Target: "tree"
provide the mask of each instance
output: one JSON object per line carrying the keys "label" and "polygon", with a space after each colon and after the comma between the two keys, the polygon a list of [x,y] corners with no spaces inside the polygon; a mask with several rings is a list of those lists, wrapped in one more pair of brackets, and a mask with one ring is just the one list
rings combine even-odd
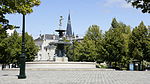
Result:
{"label": "tree", "polygon": [[15,27],[13,25],[9,25],[9,20],[5,18],[5,16],[6,14],[19,13],[26,15],[27,14],[33,12],[32,7],[40,5],[40,0],[0,0],[0,25],[1,29],[0,27],[0,32],[5,32],[3,30],[11,29]]}
{"label": "tree", "polygon": [[2,64],[6,64],[15,63],[17,62],[18,56],[17,55],[22,52],[20,52],[21,50],[21,39],[16,31],[13,32],[15,33],[11,34],[13,35],[9,37],[4,39],[2,42],[3,46],[2,46],[3,48],[3,52],[1,54],[1,58],[0,59]]}
{"label": "tree", "polygon": [[101,42],[100,42],[102,39],[102,32],[99,28],[99,26],[95,25],[93,25],[89,27],[87,32],[85,36],[84,35],[84,39],[80,42],[76,41],[73,42],[75,43],[71,46],[70,47],[68,50],[69,50],[68,53],[69,58],[70,58],[75,61],[87,61],[94,62],[100,60],[101,60],[101,54],[99,54],[100,50],[98,49],[100,45]]}
{"label": "tree", "polygon": [[116,18],[113,18],[111,25],[111,28],[118,28],[119,27],[119,23],[117,22]]}
{"label": "tree", "polygon": [[70,45],[66,46],[66,52],[67,50],[66,54],[70,62],[71,61],[82,61],[81,54],[82,56],[82,50],[81,49],[83,48],[80,41],[79,43],[78,40],[73,40],[72,45]]}
{"label": "tree", "polygon": [[[22,39],[16,31],[14,31],[14,32],[10,37],[6,38],[2,41],[2,48],[4,49],[2,53],[1,51],[0,62],[0,63],[5,64],[9,64],[14,63],[15,65],[18,61],[18,59],[21,54],[21,39]],[[38,47],[36,46],[32,37],[26,33],[26,57],[27,55],[26,59],[28,59],[25,61],[33,61],[35,57],[35,55],[36,55],[38,51]]]}
{"label": "tree", "polygon": [[108,30],[110,31],[106,32],[105,37],[105,46],[104,46],[107,51],[108,54],[107,55],[105,58],[105,62],[106,61],[111,64],[111,62],[115,62],[115,66],[116,68],[116,64],[118,61],[119,63],[122,58],[122,53],[123,55],[122,49],[124,49],[123,46],[124,48],[123,43],[123,39],[124,41],[123,37],[119,31],[119,29],[114,29],[112,30]]}
{"label": "tree", "polygon": [[98,53],[102,51],[101,50],[102,44],[101,46],[102,38],[102,31],[101,31],[99,26],[95,25],[93,25],[89,27],[87,32],[85,36],[82,44],[84,47],[84,54],[88,62],[89,61],[98,61],[96,62],[100,61],[99,62],[101,61],[102,63],[102,58],[100,53]]}
{"label": "tree", "polygon": [[135,27],[132,32],[132,34],[130,38],[130,46],[129,46],[131,58],[141,61],[147,60],[145,61],[150,61],[150,37],[148,32],[148,28],[145,26],[143,22],[141,22],[138,27]]}
{"label": "tree", "polygon": [[[25,38],[26,46],[25,45],[26,52],[26,61],[33,61],[34,60],[36,55],[37,55],[37,53],[39,50],[38,46],[36,46],[32,36],[28,35],[27,31],[25,35],[26,39]],[[20,53],[19,57],[21,55]],[[20,44],[20,46],[21,46],[21,45]]]}
{"label": "tree", "polygon": [[104,51],[102,52],[105,52],[104,57],[105,61],[109,63],[111,67],[111,63],[114,62],[115,62],[115,68],[117,65],[117,63],[121,63],[122,62],[128,58],[127,55],[128,57],[128,47],[129,35],[131,31],[130,32],[130,27],[125,25],[125,24],[117,22],[118,21],[114,18],[112,21],[111,25],[112,25],[110,29],[105,33],[104,37],[104,41],[103,45],[104,49],[103,49]]}
{"label": "tree", "polygon": [[2,12],[5,14],[9,13],[7,14],[12,13],[18,13],[25,14],[25,15],[29,13],[33,12],[32,7],[40,5],[40,0],[0,0],[1,12]]}
{"label": "tree", "polygon": [[129,3],[132,3],[132,6],[138,8],[140,8],[141,9],[143,13],[150,13],[150,0],[125,0]]}
{"label": "tree", "polygon": [[[33,12],[32,7],[40,5],[40,0],[0,0],[0,52],[1,50],[0,55],[0,59],[4,58],[2,57],[6,55],[3,55],[7,53],[3,53],[7,51],[8,51],[7,54],[10,54],[9,51],[12,49],[5,50],[5,47],[3,47],[7,45],[3,45],[8,43],[4,42],[4,41],[8,41],[9,43],[8,39],[9,40],[11,39],[6,37],[8,37],[6,30],[9,29],[13,29],[16,27],[14,26],[9,24],[9,20],[4,17],[8,14],[19,13],[20,13],[25,15],[29,13]],[[10,44],[9,48],[11,46]],[[6,63],[8,63],[7,61]],[[4,62],[4,59],[3,60]]]}
{"label": "tree", "polygon": [[32,7],[40,5],[40,0],[0,0],[0,36],[2,35],[3,37],[7,37],[6,32],[7,29],[13,29],[15,26],[9,24],[9,20],[5,18],[6,14],[19,13],[26,15],[27,14],[33,12]]}

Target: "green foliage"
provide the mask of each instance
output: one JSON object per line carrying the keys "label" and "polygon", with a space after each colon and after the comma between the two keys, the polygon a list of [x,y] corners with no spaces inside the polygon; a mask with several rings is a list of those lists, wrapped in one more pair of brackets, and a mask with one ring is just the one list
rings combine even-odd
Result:
{"label": "green foliage", "polygon": [[32,7],[37,6],[40,4],[40,0],[0,0],[0,42],[1,44],[1,40],[2,40],[7,37],[7,35],[6,30],[9,29],[13,29],[16,27],[14,26],[9,24],[9,20],[5,18],[6,14],[19,13],[24,14],[31,13],[33,11],[32,8]]}
{"label": "green foliage", "polygon": [[20,54],[21,48],[21,41],[20,37],[19,37],[17,32],[16,31],[12,34],[13,35],[9,37],[4,39],[2,42],[3,53],[2,51],[1,55],[2,55],[0,59],[1,61],[1,63],[6,63],[7,64],[12,63],[16,63],[17,61],[18,56],[15,56],[19,54]]}
{"label": "green foliage", "polygon": [[[33,12],[32,7],[40,5],[40,0],[0,0],[0,52],[1,50],[0,55],[0,63],[15,63],[17,60],[17,56],[21,55],[20,54],[21,40],[19,39],[21,39],[15,31],[13,35],[13,36],[8,37],[6,30],[9,29],[13,29],[16,27],[14,26],[9,24],[9,21],[6,17],[5,19],[6,14],[19,13],[26,15],[27,14]],[[30,61],[34,59],[33,54],[31,54],[31,53],[35,53],[37,50],[35,49],[34,51],[34,48],[32,50],[32,46],[34,47],[33,40],[29,41],[32,44],[28,43],[28,41],[29,39],[33,39],[30,37],[28,36],[26,37],[29,37],[29,38],[27,41],[28,44],[27,45],[31,44],[29,45],[31,46],[27,48],[27,51],[31,50],[31,52],[30,54],[28,53],[26,53],[30,55],[26,55],[29,57],[27,57],[27,61]]]}
{"label": "green foliage", "polygon": [[73,40],[72,44],[73,43],[72,45],[68,45],[66,48],[67,53],[66,54],[70,62],[71,61],[81,61],[80,58],[80,56],[81,52],[79,52],[79,48],[80,50],[82,46],[80,46],[80,44],[77,40]]}
{"label": "green foliage", "polygon": [[150,13],[150,0],[125,0],[129,3],[132,3],[132,6],[138,8],[140,8],[141,9],[143,13]]}
{"label": "green foliage", "polygon": [[13,29],[14,27],[14,26],[9,24],[9,20],[5,18],[5,16],[6,14],[19,13],[26,15],[27,13],[31,13],[33,11],[32,8],[32,7],[40,5],[40,0],[0,0],[0,33],[5,33],[7,29]]}
{"label": "green foliage", "polygon": [[33,61],[35,59],[35,55],[36,56],[39,49],[38,46],[35,45],[34,41],[32,36],[28,35],[28,33],[26,33],[25,36],[25,41],[26,45],[25,43],[26,55],[26,61]]}
{"label": "green foliage", "polygon": [[[111,25],[113,26],[105,33],[103,45],[104,46],[103,53],[105,54],[104,57],[105,61],[106,61],[111,64],[111,62],[115,62],[115,63],[117,62],[119,63],[124,62],[128,62],[123,60],[129,59],[128,58],[128,52],[129,52],[128,48],[129,36],[131,32],[130,27],[125,25],[126,24],[120,23],[119,24],[115,18],[114,18]],[[116,64],[115,66],[117,66]]]}
{"label": "green foliage", "polygon": [[2,12],[6,14],[7,13],[19,13],[27,15],[25,14],[30,13],[33,11],[32,8],[32,7],[40,5],[40,0],[0,0],[0,7],[1,5],[0,9],[1,8],[0,12]]}
{"label": "green foliage", "polygon": [[[83,41],[81,43],[81,47],[82,45],[81,52],[82,50],[81,57],[84,59],[80,61],[92,61],[90,62],[100,61],[98,62],[102,61],[101,54],[98,52],[102,52],[100,51],[100,47],[102,47],[101,43],[102,39],[102,32],[99,27],[100,26],[94,25],[93,25],[89,27],[87,32],[85,36]],[[100,46],[97,46],[98,45]]]}
{"label": "green foliage", "polygon": [[117,22],[116,18],[113,18],[112,23],[111,24],[112,28],[116,28],[119,27],[119,23]]}
{"label": "green foliage", "polygon": [[139,26],[134,28],[132,32],[131,31],[130,26],[128,26],[124,24],[121,22],[116,22],[118,21],[114,18],[112,21],[111,25],[112,25],[108,31],[106,31],[104,35],[102,33],[100,29],[99,30],[99,26],[95,25],[90,26],[83,40],[79,42],[74,40],[73,45],[71,45],[68,49],[68,56],[71,61],[88,61],[100,63],[100,62],[104,62],[104,61],[109,64],[109,66],[113,67],[117,69],[126,69],[128,68],[128,64],[133,60],[146,61],[150,61],[150,26],[146,27],[142,21]]}
{"label": "green foliage", "polygon": [[[4,39],[3,40],[1,43],[2,44],[1,47],[3,50],[4,51],[0,53],[1,54],[0,59],[0,63],[7,64],[13,63],[17,63],[18,61],[18,59],[21,54],[21,50],[22,40],[21,36],[19,36],[19,35],[15,30],[14,33],[10,36]],[[27,60],[25,61],[33,61],[34,59],[34,57],[38,51],[38,47],[36,46],[32,37],[26,33],[26,39],[25,43],[26,41],[26,47],[25,45],[26,51],[26,58]]]}
{"label": "green foliage", "polygon": [[130,46],[129,50],[130,48],[130,53],[131,57],[137,60],[141,61],[145,60],[150,61],[150,37],[148,32],[148,28],[145,26],[143,22],[141,22],[139,26],[134,28],[132,32],[132,34],[130,38]]}
{"label": "green foliage", "polygon": [[[69,59],[71,59],[73,61],[88,61],[93,62],[98,61],[102,61],[101,56],[101,54],[99,54],[100,50],[101,43],[100,45],[102,38],[102,33],[100,29],[99,30],[99,26],[95,25],[93,25],[89,27],[87,32],[84,38],[81,42],[79,42],[76,40],[73,41],[73,45],[69,47],[67,55]],[[97,46],[98,45],[100,46]]]}

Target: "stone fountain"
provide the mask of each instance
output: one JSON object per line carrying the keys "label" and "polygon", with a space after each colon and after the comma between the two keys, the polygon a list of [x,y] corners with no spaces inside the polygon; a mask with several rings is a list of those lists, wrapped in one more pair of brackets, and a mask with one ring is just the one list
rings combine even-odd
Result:
{"label": "stone fountain", "polygon": [[72,43],[68,42],[64,42],[63,37],[64,39],[64,34],[66,30],[64,30],[60,27],[62,27],[62,22],[63,18],[64,17],[60,16],[60,20],[59,29],[54,31],[58,32],[59,36],[59,38],[58,42],[54,42],[49,44],[52,45],[50,44],[58,46],[56,48],[54,60],[56,62],[68,62],[68,58],[66,57],[65,50],[65,45],[68,45]]}
{"label": "stone fountain", "polygon": [[64,42],[63,39],[64,34],[65,30],[59,29],[60,30],[56,30],[54,31],[58,32],[59,36],[59,38],[58,42],[52,43],[55,44],[57,46],[56,49],[54,60],[56,62],[68,62],[68,58],[66,57],[65,50],[65,45],[68,45],[72,43],[68,42]]}
{"label": "stone fountain", "polygon": [[96,67],[96,63],[92,62],[68,62],[68,58],[66,57],[65,50],[65,45],[69,45],[72,43],[70,42],[66,42],[63,40],[64,36],[64,34],[66,30],[64,30],[61,28],[62,26],[62,22],[63,18],[64,17],[60,16],[60,22],[59,26],[60,28],[57,30],[54,31],[58,32],[59,36],[59,40],[56,42],[52,42],[48,44],[51,45],[55,45],[56,47],[55,53],[54,60],[53,62],[48,61],[40,62],[26,62],[26,68],[29,69],[34,69],[32,70],[36,69],[34,70],[42,69],[40,70],[47,69],[45,70],[51,69],[49,70],[55,69],[53,70],[60,69],[72,69],[70,70],[75,69],[95,69]]}

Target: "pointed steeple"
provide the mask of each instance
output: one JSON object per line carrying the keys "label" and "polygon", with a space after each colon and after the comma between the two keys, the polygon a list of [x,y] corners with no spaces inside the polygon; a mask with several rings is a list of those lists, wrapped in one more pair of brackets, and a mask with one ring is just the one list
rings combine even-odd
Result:
{"label": "pointed steeple", "polygon": [[66,36],[68,37],[72,37],[72,32],[71,21],[70,14],[69,12],[68,19],[66,32]]}

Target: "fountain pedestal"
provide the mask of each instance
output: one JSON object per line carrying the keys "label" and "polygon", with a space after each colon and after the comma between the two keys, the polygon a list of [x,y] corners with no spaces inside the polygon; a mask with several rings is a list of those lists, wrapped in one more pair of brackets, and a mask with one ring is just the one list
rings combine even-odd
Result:
{"label": "fountain pedestal", "polygon": [[68,58],[66,57],[56,57],[54,58],[55,62],[68,62]]}

